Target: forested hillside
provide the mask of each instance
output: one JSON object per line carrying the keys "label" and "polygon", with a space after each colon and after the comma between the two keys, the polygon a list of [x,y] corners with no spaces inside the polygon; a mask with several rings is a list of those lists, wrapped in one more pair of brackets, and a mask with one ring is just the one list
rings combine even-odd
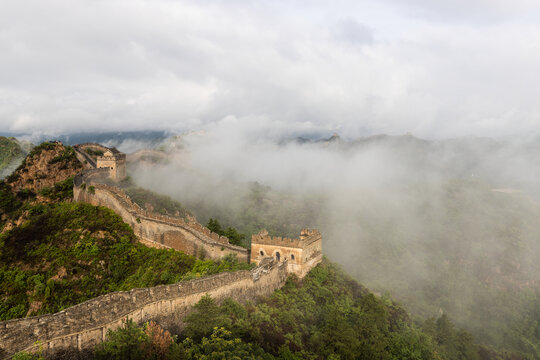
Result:
{"label": "forested hillside", "polygon": [[139,243],[128,225],[111,210],[82,203],[73,203],[73,176],[81,167],[71,148],[55,143],[45,143],[32,150],[19,169],[0,183],[0,264],[0,320],[10,319],[56,312],[68,307],[109,292],[173,283],[221,272],[250,268],[249,264],[240,264],[233,257],[217,261],[198,259],[178,251],[149,248]]}

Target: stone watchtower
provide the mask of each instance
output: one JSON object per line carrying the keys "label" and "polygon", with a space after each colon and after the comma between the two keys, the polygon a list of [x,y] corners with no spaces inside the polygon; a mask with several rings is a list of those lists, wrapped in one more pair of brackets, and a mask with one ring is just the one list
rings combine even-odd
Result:
{"label": "stone watchtower", "polygon": [[102,156],[97,156],[96,168],[110,168],[110,176],[113,180],[118,181],[123,180],[126,176],[126,155],[115,148],[111,148],[106,150]]}
{"label": "stone watchtower", "polygon": [[258,234],[252,235],[251,248],[251,262],[258,264],[264,257],[273,257],[278,261],[288,261],[288,271],[295,274],[302,279],[313,267],[322,261],[322,234],[317,230],[302,229],[299,239],[294,239],[278,237],[270,237],[267,231],[263,230]]}

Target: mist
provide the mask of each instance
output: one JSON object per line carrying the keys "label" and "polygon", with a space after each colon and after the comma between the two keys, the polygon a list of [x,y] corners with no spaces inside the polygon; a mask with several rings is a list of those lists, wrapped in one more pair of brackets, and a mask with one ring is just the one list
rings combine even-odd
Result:
{"label": "mist", "polygon": [[237,122],[177,137],[160,144],[162,149],[170,149],[168,161],[156,163],[140,162],[131,164],[130,174],[137,184],[178,200],[204,223],[211,217],[250,236],[264,227],[277,236],[298,236],[301,227],[313,227],[322,230],[324,253],[330,260],[338,262],[354,277],[379,294],[386,293],[406,305],[415,316],[430,317],[446,313],[483,341],[497,345],[506,334],[499,324],[517,323],[528,305],[519,294],[535,301],[540,272],[536,259],[540,253],[538,241],[540,230],[536,220],[540,217],[539,197],[540,151],[535,139],[507,142],[475,137],[440,140],[424,140],[409,134],[401,136],[382,136],[344,140],[336,135],[314,141],[265,131],[255,132],[247,125]]}

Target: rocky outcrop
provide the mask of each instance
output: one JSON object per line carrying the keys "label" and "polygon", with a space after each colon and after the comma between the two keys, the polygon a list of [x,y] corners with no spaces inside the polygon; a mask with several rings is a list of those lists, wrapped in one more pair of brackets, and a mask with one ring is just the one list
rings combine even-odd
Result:
{"label": "rocky outcrop", "polygon": [[24,160],[21,166],[11,175],[6,180],[15,193],[24,190],[29,190],[36,193],[46,187],[52,187],[57,183],[65,180],[81,171],[82,165],[77,159],[75,153],[71,147],[65,147],[61,142],[52,142],[48,143],[44,143],[33,150]]}

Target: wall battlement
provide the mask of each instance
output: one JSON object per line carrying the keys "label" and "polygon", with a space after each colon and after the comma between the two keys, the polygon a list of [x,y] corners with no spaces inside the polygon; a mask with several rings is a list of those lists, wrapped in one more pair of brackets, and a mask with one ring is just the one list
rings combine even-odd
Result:
{"label": "wall battlement", "polygon": [[[195,256],[205,255],[213,259],[218,259],[229,254],[235,254],[239,261],[249,262],[249,251],[242,247],[230,244],[227,238],[214,233],[196,221],[195,217],[190,217],[186,220],[157,214],[142,208],[132,200],[124,191],[117,187],[100,183],[99,180],[108,175],[108,169],[90,169],[82,172],[74,178],[74,200],[87,202],[96,205],[104,206],[113,210],[122,217],[124,221],[130,225],[141,242],[150,246],[176,249]],[[86,184],[85,188],[81,188],[81,184]],[[91,192],[88,186],[94,186]]]}
{"label": "wall battlement", "polygon": [[229,298],[242,302],[248,301],[256,301],[258,297],[269,295],[275,290],[283,286],[287,278],[287,264],[268,259],[253,269],[221,273],[199,279],[154,287],[121,292],[115,292],[98,297],[66,309],[58,313],[0,322],[0,358],[5,359],[19,351],[36,351],[40,345],[44,350],[53,351],[64,348],[89,348],[105,340],[107,332],[122,326],[122,321],[128,317],[140,324],[150,320],[158,321],[165,328],[181,328],[183,320],[190,310],[206,293],[219,301]]}
{"label": "wall battlement", "polygon": [[321,233],[317,230],[303,229],[301,233],[299,238],[294,239],[286,237],[271,237],[266,230],[263,230],[257,234],[252,235],[252,243],[262,244],[269,245],[277,245],[287,247],[291,247],[300,248],[304,247],[309,244],[322,238]]}

